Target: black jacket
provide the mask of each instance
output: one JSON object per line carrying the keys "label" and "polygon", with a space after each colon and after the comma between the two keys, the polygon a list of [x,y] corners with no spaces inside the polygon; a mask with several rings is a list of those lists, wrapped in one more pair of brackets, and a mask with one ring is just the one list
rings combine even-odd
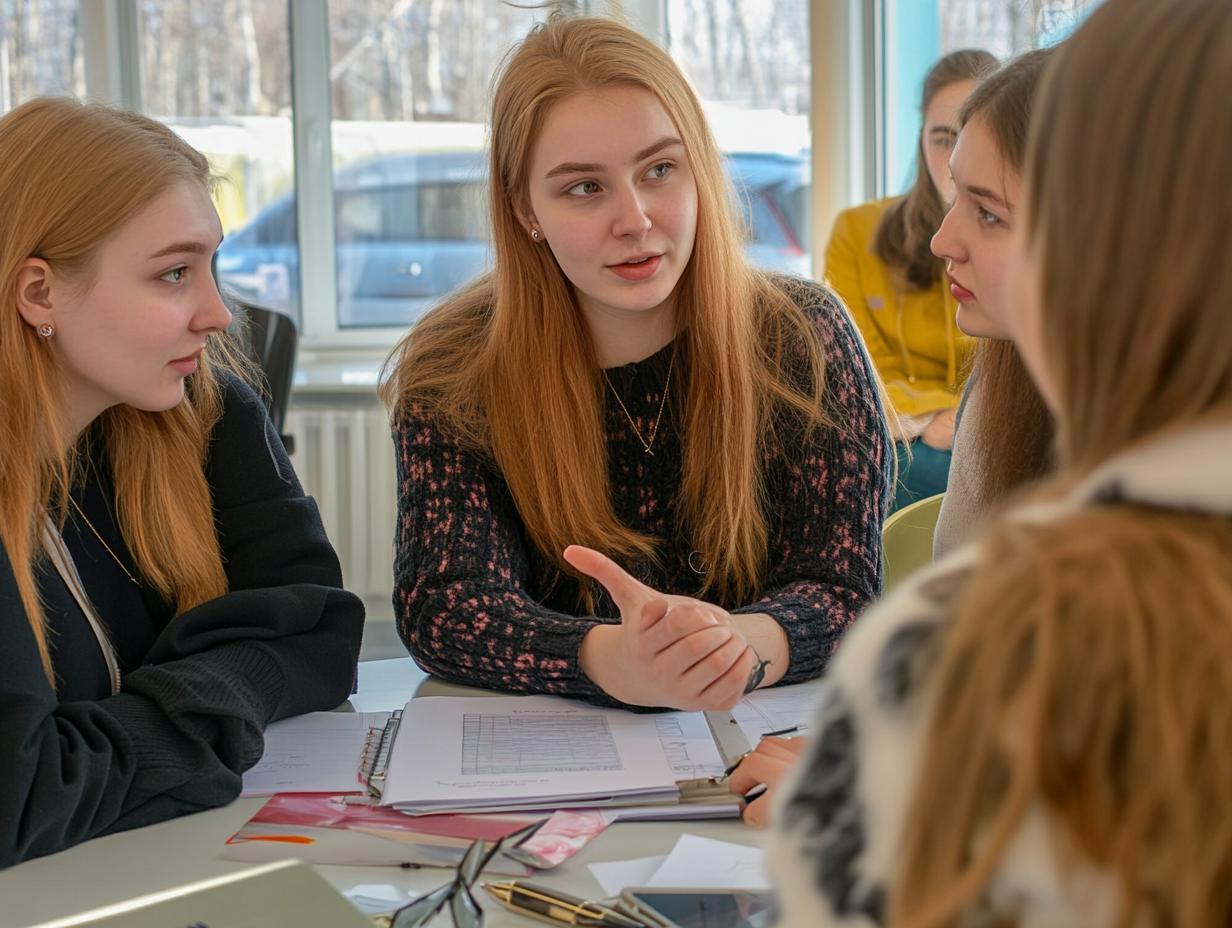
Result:
{"label": "black jacket", "polygon": [[120,694],[112,696],[101,648],[56,570],[40,564],[38,579],[47,613],[59,694],[47,683],[8,558],[0,547],[0,867],[47,854],[99,835],[140,826],[227,803],[239,794],[242,773],[262,755],[264,727],[274,719],[334,707],[347,698],[354,676],[364,618],[361,601],[341,589],[341,572],[312,499],[305,496],[258,397],[245,385],[231,380],[226,386],[224,415],[215,430],[206,469],[230,592],[177,616],[158,596],[132,582],[115,560],[137,575],[112,516],[111,485],[105,464],[92,467],[86,485],[74,494],[93,529],[77,516],[62,533],[85,587],[114,644],[123,676]]}

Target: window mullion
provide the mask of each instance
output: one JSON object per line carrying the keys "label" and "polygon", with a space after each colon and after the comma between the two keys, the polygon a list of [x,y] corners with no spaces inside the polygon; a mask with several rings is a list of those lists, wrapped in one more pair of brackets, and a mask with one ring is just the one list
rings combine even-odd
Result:
{"label": "window mullion", "polygon": [[825,245],[838,212],[855,202],[871,199],[874,177],[875,124],[872,120],[876,84],[869,78],[874,69],[873,9],[878,0],[810,0],[811,95],[810,116],[812,155],[810,219],[814,277],[823,274]]}
{"label": "window mullion", "polygon": [[80,3],[79,10],[86,95],[91,99],[118,105],[138,112],[142,111],[140,63],[141,51],[138,28],[137,0],[100,0]]}
{"label": "window mullion", "polygon": [[299,284],[302,340],[309,345],[331,340],[338,329],[332,163],[328,15],[326,0],[288,0],[292,90],[292,118],[299,255]]}
{"label": "window mullion", "polygon": [[[660,45],[667,46],[667,0],[621,0],[619,8],[631,25]],[[602,14],[607,7],[603,4],[596,3],[591,0],[587,6],[587,10],[597,15]]]}

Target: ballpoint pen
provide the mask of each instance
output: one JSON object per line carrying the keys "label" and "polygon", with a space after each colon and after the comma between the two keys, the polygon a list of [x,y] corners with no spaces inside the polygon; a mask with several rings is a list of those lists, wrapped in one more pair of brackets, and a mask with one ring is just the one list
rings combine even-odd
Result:
{"label": "ballpoint pen", "polygon": [[[799,733],[801,729],[801,725],[795,725],[780,730],[763,733],[759,737],[759,741],[765,738],[791,736]],[[724,777],[730,776],[740,764],[753,751],[749,750],[742,754],[730,765],[724,770]]]}
{"label": "ballpoint pen", "polygon": [[643,928],[642,923],[626,916],[607,906],[591,901],[585,900],[551,889],[520,881],[481,882],[484,890],[497,902],[513,911],[557,924],[566,924],[596,928]]}

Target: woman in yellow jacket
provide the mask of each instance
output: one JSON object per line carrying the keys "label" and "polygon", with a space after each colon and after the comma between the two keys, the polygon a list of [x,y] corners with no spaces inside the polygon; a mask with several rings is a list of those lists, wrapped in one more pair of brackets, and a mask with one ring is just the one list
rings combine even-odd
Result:
{"label": "woman in yellow jacket", "polygon": [[957,133],[957,111],[980,78],[994,69],[998,61],[988,52],[968,49],[950,53],[936,62],[925,77],[922,96],[922,124],[916,180],[904,196],[867,203],[839,214],[826,253],[826,280],[847,305],[866,342],[871,357],[884,382],[899,421],[896,434],[899,463],[899,481],[894,500],[894,509],[945,490],[957,407],[972,341],[956,328],[954,303],[942,262],[931,253],[930,244],[953,193],[947,162]]}

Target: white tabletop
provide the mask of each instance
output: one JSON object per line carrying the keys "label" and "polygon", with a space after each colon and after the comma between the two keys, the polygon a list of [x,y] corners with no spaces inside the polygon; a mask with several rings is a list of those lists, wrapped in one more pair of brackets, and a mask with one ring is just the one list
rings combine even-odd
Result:
{"label": "white tabletop", "polygon": [[[0,871],[0,928],[24,926],[90,909],[181,884],[240,870],[253,865],[219,858],[223,845],[263,804],[263,799],[240,799],[225,807],[86,842],[77,847]],[[667,853],[683,832],[745,844],[759,844],[763,835],[733,820],[720,822],[614,824],[573,857],[553,870],[536,875],[535,881],[591,898],[603,895],[586,864]],[[358,691],[341,710],[380,711],[400,708],[415,695],[483,694],[479,691],[429,680],[408,658],[361,663]],[[451,871],[429,868],[410,872],[387,867],[319,866],[318,871],[343,892],[362,885],[390,885],[408,894],[433,888],[445,882]],[[515,928],[537,924],[488,903],[484,903],[489,926]],[[722,750],[728,757],[742,749],[741,735],[725,730],[725,719],[711,717]]]}

